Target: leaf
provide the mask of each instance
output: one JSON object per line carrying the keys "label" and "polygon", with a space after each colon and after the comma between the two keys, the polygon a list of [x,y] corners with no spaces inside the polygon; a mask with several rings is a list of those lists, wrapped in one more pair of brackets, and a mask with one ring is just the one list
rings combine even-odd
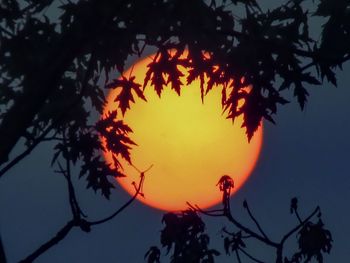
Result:
{"label": "leaf", "polygon": [[312,77],[311,73],[306,73],[302,75],[302,78],[301,78],[303,82],[306,82],[310,84],[316,85],[320,85],[321,83],[320,81],[313,76]]}
{"label": "leaf", "polygon": [[219,185],[220,192],[221,191],[227,191],[229,189],[234,188],[234,183],[233,179],[229,176],[227,175],[225,175],[221,177],[217,184],[218,185]]}
{"label": "leaf", "polygon": [[166,49],[166,47],[162,47],[154,58],[152,62],[148,64],[148,72],[147,70],[143,88],[145,88],[150,80],[151,84],[154,88],[159,98],[165,85],[171,84],[171,88],[180,96],[181,85],[182,86],[181,78],[183,74],[178,67],[186,65],[186,60],[179,58],[182,52],[181,50],[177,50],[174,55],[170,54],[171,52]]}
{"label": "leaf", "polygon": [[119,87],[121,89],[120,93],[116,97],[115,101],[119,103],[119,108],[121,109],[123,116],[128,108],[129,110],[130,108],[130,102],[134,103],[135,102],[134,97],[132,93],[134,91],[138,97],[145,101],[147,101],[144,95],[142,90],[140,89],[141,85],[135,82],[135,77],[133,76],[128,79],[124,77],[120,79],[115,80],[111,83],[106,86],[106,88],[112,88],[114,89]]}
{"label": "leaf", "polygon": [[158,247],[154,246],[152,246],[146,253],[144,257],[145,260],[147,257],[147,262],[150,263],[159,263],[160,261],[160,251]]}
{"label": "leaf", "polygon": [[307,103],[307,98],[309,94],[306,89],[302,86],[300,82],[296,82],[295,85],[294,92],[294,96],[296,96],[300,106],[302,110],[304,109],[305,105],[306,101]]}
{"label": "leaf", "polygon": [[109,183],[108,177],[118,177],[120,174],[117,169],[113,169],[107,164],[103,161],[100,160],[101,156],[97,156],[91,160],[85,161],[81,168],[80,177],[87,175],[87,179],[88,183],[86,188],[91,188],[95,191],[100,190],[103,196],[108,199],[110,198],[111,190],[114,186],[110,181]]}
{"label": "leaf", "polygon": [[117,156],[119,155],[130,163],[131,163],[130,152],[131,147],[137,144],[129,138],[129,135],[132,131],[130,127],[126,125],[123,121],[117,119],[117,113],[115,110],[114,112],[110,112],[104,117],[98,121],[96,125],[96,129],[106,141],[105,148],[104,150],[112,153]]}
{"label": "leaf", "polygon": [[306,222],[298,233],[297,239],[298,237],[299,252],[295,253],[292,258],[292,262],[301,262],[301,258],[306,258],[305,262],[309,262],[314,257],[319,263],[323,263],[323,257],[322,253],[329,253],[332,247],[332,236],[329,230],[326,230],[322,221],[320,219],[316,224],[311,222]]}

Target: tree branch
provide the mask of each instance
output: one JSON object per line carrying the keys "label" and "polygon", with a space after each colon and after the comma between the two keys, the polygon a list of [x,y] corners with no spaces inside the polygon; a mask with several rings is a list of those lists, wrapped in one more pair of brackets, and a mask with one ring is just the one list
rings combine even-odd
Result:
{"label": "tree branch", "polygon": [[[64,239],[73,227],[79,227],[84,230],[88,229],[93,225],[98,225],[109,221],[119,214],[124,210],[135,200],[137,196],[140,192],[142,188],[145,176],[144,177],[144,172],[142,172],[138,187],[136,192],[129,201],[128,201],[115,212],[111,215],[103,219],[96,221],[89,222],[81,219],[80,218],[76,219],[73,211],[73,219],[68,222],[62,229],[57,232],[56,236],[51,239],[41,246],[35,251],[24,259],[19,262],[21,263],[29,263],[33,262],[33,261],[62,240]],[[78,204],[74,193],[70,192],[70,196],[72,194],[77,206]],[[77,208],[80,211],[79,205]],[[65,178],[68,177],[66,173]],[[74,186],[72,184],[69,188]],[[62,169],[62,165],[60,168]]]}
{"label": "tree branch", "polygon": [[[79,53],[88,43],[93,43],[96,41],[95,37],[98,33],[115,14],[115,11],[127,1],[124,0],[114,1],[112,7],[110,1],[104,0],[93,0],[91,3],[91,12],[85,16],[83,20],[73,24],[68,32],[63,33],[61,38],[44,59],[46,63],[37,70],[35,70],[25,76],[23,85],[25,92],[18,97],[11,108],[7,112],[4,116],[0,125],[0,159],[0,164],[7,162],[10,153],[33,121],[36,115],[44,105],[47,99],[59,86],[63,74]],[[28,102],[28,97],[33,99]],[[109,5],[111,7],[106,9]]]}
{"label": "tree branch", "polygon": [[294,233],[297,231],[306,223],[314,216],[316,215],[316,213],[320,211],[320,209],[317,205],[317,207],[308,217],[295,227],[286,234],[282,239],[280,243],[283,247],[284,242]]}
{"label": "tree branch", "polygon": [[58,243],[66,237],[67,235],[75,225],[75,224],[74,220],[70,220],[63,228],[60,229],[54,237],[38,248],[38,249],[28,256],[23,260],[20,261],[20,263],[30,263],[34,261],[37,258],[44,253],[49,249]]}
{"label": "tree branch", "polygon": [[140,193],[143,185],[144,179],[145,177],[143,173],[141,173],[140,180],[137,188],[135,194],[131,197],[129,201],[128,201],[115,212],[109,216],[103,219],[95,221],[89,222],[87,223],[91,226],[101,224],[111,220],[112,219],[128,207],[136,198]]}
{"label": "tree branch", "polygon": [[230,211],[226,216],[228,220],[232,223],[237,227],[253,237],[258,240],[270,246],[277,248],[279,245],[279,244],[274,242],[267,238],[256,233],[248,228],[244,226],[236,220],[233,217]]}
{"label": "tree branch", "polygon": [[189,206],[189,207],[195,211],[197,211],[205,215],[213,217],[223,217],[224,215],[223,209],[207,210],[203,210],[197,205],[194,206],[188,202],[185,203]]}
{"label": "tree branch", "polygon": [[235,253],[238,263],[242,263],[240,257],[238,250],[235,250]]}
{"label": "tree branch", "polygon": [[254,257],[244,250],[245,249],[239,248],[240,251],[250,259],[255,262],[260,263],[266,263]]}
{"label": "tree branch", "polygon": [[301,222],[302,224],[302,220],[297,209],[296,208],[294,212],[300,224]]}
{"label": "tree branch", "polygon": [[67,113],[68,112],[73,109],[78,102],[82,99],[85,92],[89,80],[89,76],[90,76],[93,70],[93,68],[94,52],[93,52],[90,59],[89,63],[83,83],[82,88],[76,100],[73,101],[71,105],[54,120],[52,122],[43,132],[40,136],[36,138],[30,146],[23,152],[16,157],[9,163],[0,170],[0,178],[9,170],[22,160],[27,156],[35,149],[37,145],[46,140],[45,138],[51,131],[53,129],[63,120]]}
{"label": "tree branch", "polygon": [[35,139],[31,145],[23,152],[16,157],[0,170],[0,178],[9,170],[13,167],[18,163],[32,152],[39,143],[41,143],[46,136],[52,129],[54,125],[55,124],[51,124],[40,136]]}
{"label": "tree branch", "polygon": [[270,240],[263,230],[262,228],[256,219],[251,212],[251,211],[247,202],[248,201],[244,201],[245,203],[245,207],[250,217],[254,222],[257,227],[261,233],[266,239]]}
{"label": "tree branch", "polygon": [[190,207],[191,208],[199,212],[208,216],[215,217],[225,217],[238,228],[243,231],[250,235],[252,237],[266,244],[276,248],[280,245],[279,244],[272,241],[267,237],[263,235],[263,236],[256,233],[243,225],[235,219],[233,217],[230,210],[226,211],[220,210],[207,211],[203,210],[197,206],[193,206],[189,203],[187,203]]}

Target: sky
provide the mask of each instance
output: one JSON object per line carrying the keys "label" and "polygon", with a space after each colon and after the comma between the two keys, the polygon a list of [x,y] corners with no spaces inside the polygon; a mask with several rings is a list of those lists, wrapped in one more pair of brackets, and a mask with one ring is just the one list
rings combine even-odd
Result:
{"label": "sky", "polygon": [[[334,245],[330,255],[325,257],[325,262],[341,262],[350,257],[350,252],[348,239],[350,216],[349,206],[350,194],[349,160],[350,142],[348,136],[350,132],[350,110],[349,103],[350,67],[349,62],[338,74],[339,81],[338,89],[326,83],[322,86],[309,88],[311,99],[302,113],[295,101],[290,104],[280,108],[276,118],[277,126],[265,122],[262,152],[255,169],[246,183],[231,200],[233,215],[245,223],[248,219],[242,205],[244,198],[248,201],[253,212],[270,235],[277,240],[298,222],[289,212],[290,199],[295,196],[299,199],[300,215],[307,216],[318,204],[321,208],[323,221],[333,235]],[[65,180],[53,172],[49,165],[51,160],[50,145],[42,145],[36,149],[34,153],[10,171],[0,182],[0,231],[9,263],[18,262],[55,234],[71,217],[69,205]],[[146,206],[135,201],[129,208],[110,222],[95,227],[87,234],[76,228],[61,242],[38,259],[37,263],[86,262],[144,262],[143,256],[151,245],[160,245],[159,241],[163,212]],[[128,195],[117,187],[109,201],[85,189],[85,180],[75,180],[78,198],[84,211],[91,219],[103,217],[114,211],[128,199]],[[208,232],[212,235],[211,246],[224,253],[220,230],[224,226],[231,226],[228,222],[203,216]],[[253,244],[252,251],[267,261],[274,257],[273,253]],[[217,262],[233,262],[233,258],[222,255]]]}

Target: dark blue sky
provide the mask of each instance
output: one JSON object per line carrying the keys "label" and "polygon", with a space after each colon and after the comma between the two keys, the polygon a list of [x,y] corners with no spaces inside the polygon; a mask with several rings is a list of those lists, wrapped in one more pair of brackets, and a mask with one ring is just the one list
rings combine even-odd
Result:
{"label": "dark blue sky", "polygon": [[[339,87],[335,88],[327,84],[320,87],[310,87],[310,100],[304,112],[300,111],[295,101],[279,110],[276,127],[266,122],[263,146],[260,159],[251,177],[241,190],[232,199],[233,214],[243,222],[247,218],[241,204],[243,200],[247,199],[253,211],[272,238],[277,240],[298,222],[289,213],[289,200],[296,195],[299,199],[300,214],[306,215],[313,210],[315,206],[320,205],[322,210],[324,223],[332,231],[334,244],[331,255],[326,257],[325,262],[341,262],[350,257],[350,246],[348,240],[350,216],[349,206],[350,196],[350,179],[349,175],[350,155],[350,109],[349,105],[350,93],[350,66],[348,63],[339,74]],[[52,171],[49,165],[51,158],[49,145],[42,145],[33,154],[0,180],[0,207],[3,212],[0,216],[0,231],[6,251],[9,263],[17,262],[55,234],[70,218],[65,181]],[[37,263],[86,262],[143,262],[143,255],[151,245],[159,245],[159,235],[162,228],[161,221],[163,213],[135,202],[130,208],[110,222],[93,228],[92,232],[88,234],[82,232],[78,229],[72,231],[65,240],[38,259]],[[92,219],[108,215],[129,197],[119,188],[113,194],[111,201],[107,201],[89,190],[85,190],[85,180],[75,182],[78,189],[78,198],[84,210]],[[212,246],[223,252],[223,244],[219,232],[223,224],[229,226],[227,222],[203,217],[208,224],[208,231],[213,235]],[[263,258],[269,260],[272,254],[262,248],[252,246],[254,253],[262,252]],[[223,256],[217,262],[231,262],[234,260]]]}

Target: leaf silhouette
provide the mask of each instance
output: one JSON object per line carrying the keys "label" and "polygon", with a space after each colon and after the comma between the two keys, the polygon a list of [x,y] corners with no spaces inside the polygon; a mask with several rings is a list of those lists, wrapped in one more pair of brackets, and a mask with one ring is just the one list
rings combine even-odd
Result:
{"label": "leaf silhouette", "polygon": [[205,225],[199,216],[193,210],[189,210],[179,213],[181,214],[168,213],[164,215],[162,221],[165,225],[164,229],[161,232],[161,245],[166,248],[168,254],[173,248],[173,253],[171,257],[171,263],[184,262],[192,262],[197,263],[210,262],[214,262],[214,257],[219,255],[220,253],[213,249],[209,249],[209,236],[204,233]]}
{"label": "leaf silhouette", "polygon": [[160,251],[158,247],[154,246],[152,246],[146,253],[144,257],[146,259],[147,257],[147,262],[150,263],[160,263]]}
{"label": "leaf silhouette", "polygon": [[122,120],[117,120],[117,112],[115,111],[113,112],[109,112],[109,114],[103,118],[99,120],[99,121],[96,125],[96,129],[106,141],[105,147],[104,151],[110,151],[114,155],[118,156],[119,155],[130,163],[131,163],[130,154],[130,150],[132,146],[137,144],[131,140],[128,135],[132,132],[131,128],[125,124]]}
{"label": "leaf silhouette", "polygon": [[286,262],[296,263],[303,262],[310,262],[314,257],[319,263],[323,263],[323,253],[330,253],[332,246],[332,238],[331,234],[329,230],[324,229],[324,224],[320,219],[317,223],[307,222],[298,233],[298,243],[300,251],[294,254],[291,260]]}
{"label": "leaf silhouette", "polygon": [[130,108],[130,102],[134,103],[135,102],[134,97],[132,92],[134,91],[138,97],[145,101],[147,101],[141,89],[141,85],[135,82],[135,76],[131,76],[129,79],[123,76],[121,79],[116,79],[106,86],[108,88],[121,88],[120,92],[117,96],[115,100],[115,101],[119,103],[119,108],[121,109],[123,116],[128,108],[129,110]]}
{"label": "leaf silhouette", "polygon": [[171,87],[179,96],[182,84],[180,78],[184,75],[177,67],[186,65],[186,59],[180,59],[182,52],[181,50],[176,52],[173,56],[170,51],[166,47],[162,47],[156,55],[151,63],[147,65],[148,69],[146,73],[143,87],[145,88],[150,80],[151,84],[160,98],[163,87],[171,83]]}
{"label": "leaf silhouette", "polygon": [[108,199],[110,198],[111,190],[115,186],[107,179],[110,177],[116,177],[125,176],[117,170],[113,169],[103,161],[102,161],[99,156],[87,161],[82,165],[79,177],[86,175],[87,182],[87,188],[92,188],[96,192],[97,190],[101,190],[102,195]]}

